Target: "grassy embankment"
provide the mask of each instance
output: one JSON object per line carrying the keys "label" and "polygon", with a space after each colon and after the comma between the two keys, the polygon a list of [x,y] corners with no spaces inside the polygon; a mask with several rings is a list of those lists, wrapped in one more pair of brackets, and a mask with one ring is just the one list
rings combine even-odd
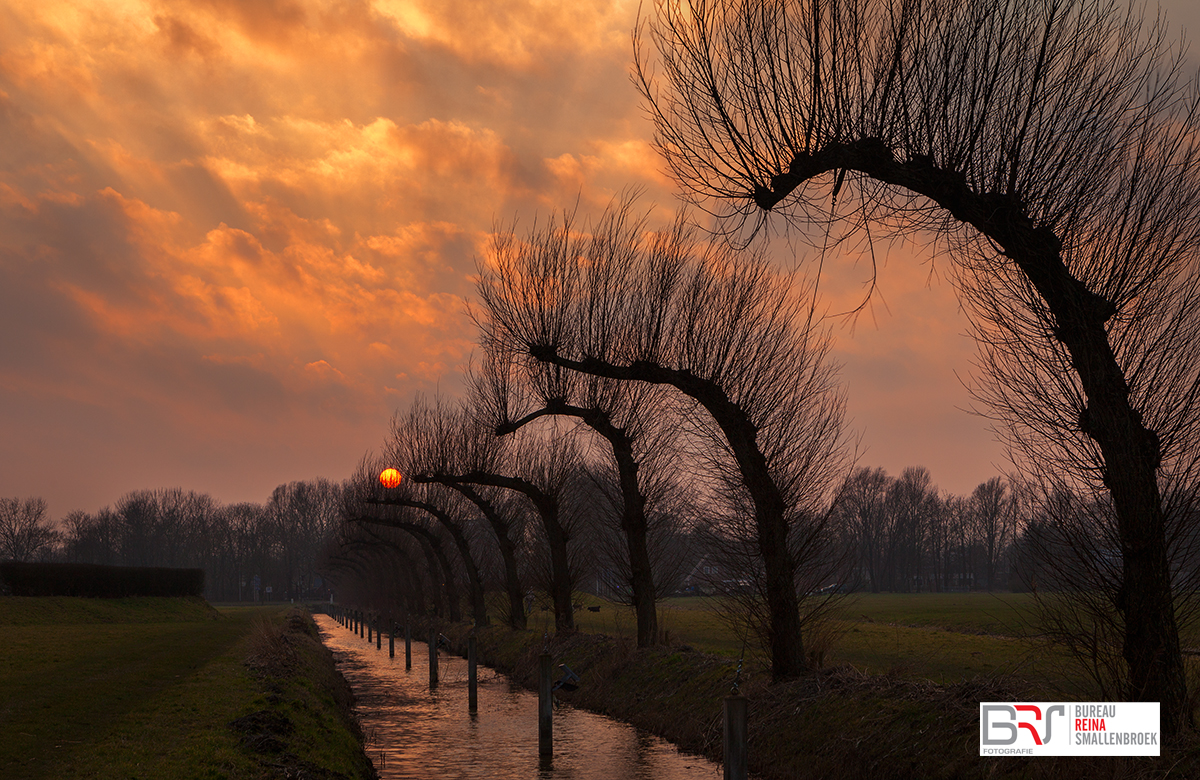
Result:
{"label": "grassy embankment", "polygon": [[[783,685],[771,685],[762,661],[749,652],[740,690],[751,699],[751,769],[768,778],[858,778],[866,776],[897,778],[1139,778],[1200,777],[1200,743],[1192,736],[1161,758],[1096,759],[1092,758],[983,759],[978,756],[978,705],[979,701],[1082,700],[1083,682],[1066,671],[1053,651],[1026,637],[1037,633],[1028,595],[919,594],[866,596],[852,600],[830,630],[823,671]],[[633,647],[633,616],[627,609],[591,599],[600,612],[577,612],[583,634],[567,639],[551,639],[551,653],[585,678],[579,691],[562,697],[576,705],[606,713],[662,735],[689,750],[721,758],[721,698],[729,693],[742,641],[717,618],[710,599],[674,599],[664,601],[660,626],[669,633],[672,645],[641,651]],[[549,614],[537,610],[526,633],[495,627],[480,632],[482,659],[532,687]],[[447,630],[459,649],[465,646],[466,628]]]}
{"label": "grassy embankment", "polygon": [[0,760],[0,777],[12,778],[261,778],[307,769],[311,778],[370,777],[374,774],[359,744],[357,726],[349,716],[350,694],[309,619],[298,612],[286,615],[281,607],[213,609],[201,599],[133,598],[129,599],[13,598],[0,598]]}

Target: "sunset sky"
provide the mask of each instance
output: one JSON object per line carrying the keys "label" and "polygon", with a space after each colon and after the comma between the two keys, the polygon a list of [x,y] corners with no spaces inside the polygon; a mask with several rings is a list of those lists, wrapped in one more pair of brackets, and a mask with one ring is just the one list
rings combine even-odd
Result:
{"label": "sunset sky", "polygon": [[[456,392],[475,337],[463,305],[473,294],[472,274],[494,224],[531,220],[580,200],[581,213],[596,213],[623,187],[642,187],[654,222],[665,223],[680,204],[649,142],[651,129],[628,77],[638,2],[534,0],[170,0],[0,0],[0,496],[43,496],[56,519],[75,509],[94,511],[134,489],[178,486],[210,493],[220,501],[264,500],[279,482],[317,477],[345,478],[364,452],[381,444],[391,414],[419,392]],[[881,272],[880,295],[855,326],[836,329],[854,430],[861,431],[862,463],[897,473],[907,465],[925,465],[942,489],[966,493],[1006,464],[984,420],[960,410],[972,404],[958,377],[968,378],[975,349],[942,268],[918,247],[894,248]],[[831,310],[859,295],[864,266],[849,259],[827,268]],[[1200,13],[1185,0],[1172,0],[1169,19],[1200,30]]]}

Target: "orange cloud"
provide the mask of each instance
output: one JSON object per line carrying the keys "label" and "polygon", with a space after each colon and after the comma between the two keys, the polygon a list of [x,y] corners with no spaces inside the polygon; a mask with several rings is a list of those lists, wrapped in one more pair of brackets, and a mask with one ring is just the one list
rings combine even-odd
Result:
{"label": "orange cloud", "polygon": [[519,0],[496,6],[484,6],[477,2],[457,0],[442,2],[435,0],[373,0],[371,9],[393,22],[405,37],[425,44],[445,47],[466,62],[481,61],[519,69],[540,69],[546,67],[547,53],[555,51],[612,56],[628,46],[630,32],[638,4],[634,2],[586,2],[564,3],[553,0]]}
{"label": "orange cloud", "polygon": [[[641,186],[663,221],[677,205],[627,74],[637,2],[322,0],[102,0],[11,0],[0,6],[0,323],[0,428],[65,442],[92,461],[127,462],[131,483],[105,471],[110,492],[145,487],[155,475],[202,474],[214,485],[252,485],[228,474],[262,473],[254,492],[222,492],[225,499],[259,499],[284,478],[348,473],[361,451],[377,443],[392,409],[411,393],[440,386],[453,392],[476,335],[463,310],[493,225],[579,203],[586,215],[626,187]],[[871,431],[902,412],[916,395],[943,409],[962,402],[941,378],[970,358],[948,287],[928,293],[921,268],[899,253],[888,270],[876,331],[864,317],[854,335],[840,334],[855,417]],[[61,455],[7,438],[0,452],[0,494],[69,495],[41,473],[53,473]],[[833,310],[858,298],[861,266],[822,282]],[[53,509],[92,508],[116,496],[94,493]],[[941,480],[934,453],[886,466],[925,462]],[[314,454],[307,444],[316,435],[339,443]],[[165,430],[176,444],[176,453],[157,442]],[[954,451],[943,462],[971,460]]]}

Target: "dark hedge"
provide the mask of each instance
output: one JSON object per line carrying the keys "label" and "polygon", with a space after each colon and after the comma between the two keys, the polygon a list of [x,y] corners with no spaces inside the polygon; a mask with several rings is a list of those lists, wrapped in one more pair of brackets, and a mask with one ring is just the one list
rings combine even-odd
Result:
{"label": "dark hedge", "polygon": [[7,586],[5,590],[16,596],[64,596],[110,598],[137,596],[173,597],[202,595],[204,587],[204,569],[186,569],[155,567],[124,567],[89,564],[4,562],[0,564],[0,580]]}

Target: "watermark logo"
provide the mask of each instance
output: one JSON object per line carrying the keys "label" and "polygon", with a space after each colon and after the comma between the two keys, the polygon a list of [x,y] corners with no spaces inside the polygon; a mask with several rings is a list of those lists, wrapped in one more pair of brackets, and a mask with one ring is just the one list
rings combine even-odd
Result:
{"label": "watermark logo", "polygon": [[1018,756],[1022,755],[1063,756],[1160,756],[1160,705],[1156,702],[1107,702],[1103,703],[1053,702],[980,702],[980,756]]}

